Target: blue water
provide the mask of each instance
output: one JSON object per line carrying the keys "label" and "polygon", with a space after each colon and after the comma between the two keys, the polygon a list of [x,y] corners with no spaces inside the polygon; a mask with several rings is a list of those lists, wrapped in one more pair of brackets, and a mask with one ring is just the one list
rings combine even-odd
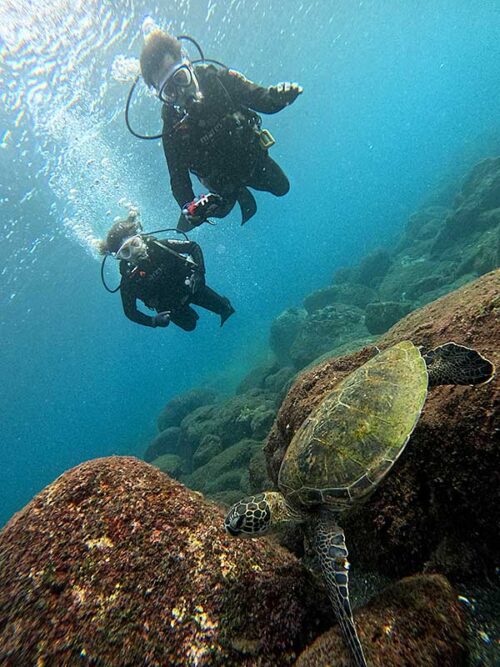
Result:
{"label": "blue water", "polygon": [[[360,1],[197,0],[169,3],[170,13],[151,3],[61,0],[0,4],[0,193],[2,240],[0,244],[1,316],[1,382],[0,524],[66,468],[92,457],[120,453],[140,454],[154,431],[157,412],[171,395],[205,382],[229,391],[245,370],[265,352],[270,322],[286,307],[299,304],[308,291],[328,284],[336,267],[353,262],[378,244],[390,244],[407,219],[444,182],[456,180],[476,158],[488,153],[488,140],[499,136],[500,3],[494,0],[473,3],[454,0]],[[263,122],[278,140],[271,153],[292,180],[291,192],[282,200],[258,192],[259,214],[241,229],[236,212],[213,228],[205,226],[193,234],[205,251],[209,285],[230,297],[238,313],[220,330],[217,318],[204,312],[194,333],[144,328],[125,320],[118,296],[103,291],[92,241],[104,234],[116,215],[126,215],[121,199],[138,205],[146,230],[174,225],[178,214],[170,193],[163,152],[158,142],[140,142],[128,134],[123,121],[123,108],[130,81],[121,82],[124,60],[139,57],[144,17],[176,33],[189,32],[201,42],[207,54],[243,71],[249,78],[267,85],[292,79],[304,86],[304,93],[293,106]],[[158,104],[142,92],[131,110],[135,127],[148,132],[160,131]]]}

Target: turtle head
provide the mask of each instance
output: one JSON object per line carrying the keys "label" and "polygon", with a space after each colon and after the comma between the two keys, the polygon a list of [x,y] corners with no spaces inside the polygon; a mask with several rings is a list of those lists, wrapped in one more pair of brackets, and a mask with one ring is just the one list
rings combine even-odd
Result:
{"label": "turtle head", "polygon": [[292,516],[290,511],[282,494],[275,492],[265,492],[260,494],[243,498],[232,506],[225,519],[224,526],[227,533],[234,537],[258,537],[265,534],[274,529],[284,521],[297,520],[298,516]]}

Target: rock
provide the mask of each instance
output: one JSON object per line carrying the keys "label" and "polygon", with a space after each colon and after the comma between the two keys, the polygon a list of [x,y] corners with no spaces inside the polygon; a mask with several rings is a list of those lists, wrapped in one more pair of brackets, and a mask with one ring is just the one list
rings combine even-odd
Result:
{"label": "rock", "polygon": [[182,420],[190,413],[197,408],[205,405],[214,403],[216,399],[216,393],[207,389],[197,388],[172,398],[166,405],[160,414],[158,421],[158,427],[159,431],[163,431],[168,428],[174,426],[180,426]]}
{"label": "rock", "polygon": [[[246,469],[251,458],[256,451],[262,448],[262,443],[248,439],[244,439],[229,447],[190,474],[182,477],[182,481],[191,488],[206,493],[214,493],[218,491],[226,491],[231,488],[240,488],[241,481],[241,477]],[[236,470],[238,479],[233,487],[228,487],[228,482],[226,478],[221,477]]]}
{"label": "rock", "polygon": [[394,324],[407,314],[411,309],[411,303],[407,302],[402,302],[385,301],[368,304],[366,308],[365,323],[366,327],[371,334],[380,334],[385,332]]}
{"label": "rock", "polygon": [[276,413],[275,396],[267,396],[258,391],[234,396],[214,406],[205,406],[194,411],[184,419],[181,425],[181,442],[183,449],[193,451],[197,450],[206,435],[215,435],[220,438],[223,448],[230,446],[246,438],[260,439],[266,436]]}
{"label": "rock", "polygon": [[443,222],[449,214],[449,209],[439,206],[432,206],[425,208],[410,216],[405,228],[404,245],[399,246],[400,248],[412,243],[416,240],[426,240],[434,238],[443,224]]}
{"label": "rock", "polygon": [[[499,413],[498,375],[485,386],[442,386],[430,390],[424,411],[408,445],[390,473],[367,503],[346,515],[343,521],[352,561],[362,567],[393,575],[402,576],[422,569],[446,536],[473,552],[477,572],[494,569],[500,556],[497,532],[491,527],[500,525],[500,486],[497,475],[491,472],[500,469],[500,449],[496,444],[495,422]],[[499,367],[500,311],[500,271],[497,270],[408,315],[376,342],[381,350],[406,338],[428,350],[450,340],[477,349]],[[337,383],[377,351],[373,348],[366,348],[347,356],[330,359],[300,375],[289,391],[280,409],[265,447],[270,475],[275,484],[283,455],[295,432],[310,412]],[[458,579],[455,562],[451,568]]]}
{"label": "rock", "polygon": [[68,665],[89,664],[116,667],[146,665],[168,665],[174,667],[232,665],[291,665],[296,655],[320,630],[327,608],[317,604],[322,595],[295,557],[267,540],[235,540],[223,533],[223,511],[147,464],[131,457],[114,457],[89,461],[65,473],[39,494],[3,528],[0,534],[0,665]]}
{"label": "rock", "polygon": [[257,440],[263,440],[268,434],[275,418],[276,411],[274,410],[263,410],[256,412],[252,419],[250,424],[252,437]]}
{"label": "rock", "polygon": [[369,287],[376,287],[381,281],[387,273],[391,265],[392,261],[391,257],[388,251],[384,249],[377,249],[363,258],[360,263],[357,270],[357,281]]}
{"label": "rock", "polygon": [[296,368],[300,369],[321,355],[345,343],[354,338],[360,338],[367,335],[363,320],[363,311],[355,306],[348,306],[344,304],[337,304],[333,306],[329,306],[315,312],[306,319],[299,328],[297,335],[290,350],[290,355]]}
{"label": "rock", "polygon": [[295,374],[295,370],[291,367],[287,366],[278,370],[277,372],[271,375],[267,376],[264,382],[264,390],[280,395]]}
{"label": "rock", "polygon": [[447,278],[440,274],[432,274],[421,278],[414,283],[408,286],[406,290],[406,296],[410,299],[416,299],[422,296],[423,294],[432,292],[438,289],[447,283]]}
{"label": "rock", "polygon": [[256,449],[249,462],[248,467],[248,489],[245,490],[245,493],[250,494],[260,493],[261,491],[271,487],[271,483],[268,476],[265,456],[262,445],[260,448]]}
{"label": "rock", "polygon": [[[415,667],[458,667],[467,665],[466,626],[463,612],[452,587],[444,577],[436,575],[419,575],[404,579],[386,589],[368,604],[355,613],[355,620],[368,664],[372,667],[410,666]],[[300,655],[294,667],[351,667],[350,658],[338,628],[334,627],[320,637]]]}
{"label": "rock", "polygon": [[150,464],[158,468],[163,472],[176,479],[180,478],[184,471],[184,462],[179,456],[172,454],[165,454],[153,460]]}
{"label": "rock", "polygon": [[340,285],[335,285],[315,291],[307,296],[304,300],[304,307],[309,314],[324,307],[338,303],[342,303],[348,305],[352,305],[363,308],[370,302],[377,300],[377,295],[376,291],[364,285],[344,283]]}
{"label": "rock", "polygon": [[274,320],[271,326],[269,343],[271,348],[274,353],[279,364],[283,366],[291,365],[290,349],[295,339],[301,325],[304,321],[307,315],[305,309],[291,308],[286,310]]}
{"label": "rock", "polygon": [[437,255],[451,245],[455,245],[460,242],[462,238],[483,229],[491,224],[495,225],[497,220],[496,216],[483,215],[488,212],[500,208],[500,157],[484,159],[474,167],[465,180],[462,189],[455,202],[455,208],[450,214],[435,241],[432,252]]}
{"label": "rock", "polygon": [[278,371],[279,367],[275,360],[267,362],[252,369],[243,379],[239,384],[236,390],[235,394],[243,394],[254,388],[263,389],[265,386],[265,381],[267,377],[272,375]]}
{"label": "rock", "polygon": [[349,282],[355,282],[355,269],[352,267],[339,267],[335,272],[333,278],[333,283],[338,285],[343,284]]}
{"label": "rock", "polygon": [[144,457],[144,461],[151,462],[156,458],[165,454],[174,454],[178,453],[178,448],[180,433],[181,431],[179,427],[170,427],[159,433],[152,441],[146,450]]}
{"label": "rock", "polygon": [[224,448],[220,437],[213,434],[208,434],[201,439],[200,443],[193,456],[193,466],[195,469],[204,465],[217,455],[222,452]]}

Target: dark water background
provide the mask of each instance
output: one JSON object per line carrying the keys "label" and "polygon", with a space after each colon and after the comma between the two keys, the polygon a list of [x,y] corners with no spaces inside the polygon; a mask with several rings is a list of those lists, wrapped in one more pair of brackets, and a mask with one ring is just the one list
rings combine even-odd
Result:
{"label": "dark water background", "polygon": [[[65,469],[91,457],[116,453],[140,454],[154,429],[155,416],[170,396],[203,382],[228,390],[265,350],[270,321],[286,307],[299,304],[306,293],[329,282],[335,268],[355,261],[373,247],[390,243],[412,212],[443,187],[456,181],[476,159],[490,153],[490,138],[497,134],[500,93],[498,82],[500,7],[498,0],[313,1],[201,0],[162,3],[61,0],[40,3],[23,1],[0,4],[0,195],[2,238],[0,245],[1,366],[0,524]],[[278,140],[271,153],[289,175],[293,188],[284,200],[258,193],[259,214],[243,229],[236,214],[193,235],[205,250],[209,285],[230,297],[238,312],[221,330],[215,317],[204,313],[195,332],[144,329],[123,318],[119,297],[104,292],[91,240],[104,235],[116,215],[125,215],[122,198],[139,207],[146,230],[175,225],[177,211],[169,190],[164,156],[158,142],[139,142],[126,132],[122,111],[130,82],[116,81],[121,56],[134,59],[141,53],[143,20],[148,14],[162,27],[194,34],[207,54],[243,71],[251,79],[269,85],[284,80],[297,80],[305,90],[295,105],[263,121]],[[142,92],[131,112],[137,129],[159,132],[159,105]]]}

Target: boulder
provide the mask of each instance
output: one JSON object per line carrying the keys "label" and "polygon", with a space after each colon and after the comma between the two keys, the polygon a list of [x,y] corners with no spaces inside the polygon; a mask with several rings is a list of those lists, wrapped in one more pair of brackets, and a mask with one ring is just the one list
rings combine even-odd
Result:
{"label": "boulder", "polygon": [[9,521],[0,533],[0,665],[105,665],[111,667],[129,665],[167,665],[175,667],[204,667],[221,665],[290,665],[300,650],[324,628],[328,607],[317,602],[325,599],[294,556],[267,540],[236,540],[223,533],[223,511],[150,465],[128,456],[91,460],[63,474]]}
{"label": "boulder", "polygon": [[406,302],[383,301],[368,304],[365,311],[365,326],[371,334],[377,335],[385,332],[394,324],[406,315],[411,309],[411,303]]}
{"label": "boulder", "polygon": [[265,389],[265,379],[280,370],[276,360],[273,360],[257,366],[252,369],[243,379],[239,384],[236,390],[235,394],[242,394],[247,392],[252,389]]}
{"label": "boulder", "polygon": [[364,285],[344,283],[344,284],[330,286],[316,291],[308,295],[304,300],[304,307],[309,314],[324,307],[338,303],[342,303],[348,305],[352,305],[363,308],[370,302],[376,300],[377,296],[376,291]]}
{"label": "boulder", "polygon": [[178,453],[179,438],[181,431],[179,427],[170,427],[160,432],[150,443],[144,455],[144,461],[151,462],[156,458],[165,454],[174,454]]}
{"label": "boulder", "polygon": [[484,159],[474,167],[465,180],[460,193],[456,199],[454,209],[447,218],[445,223],[435,241],[433,247],[433,252],[436,256],[450,245],[460,243],[463,238],[497,223],[497,216],[485,215],[485,213],[500,208],[500,157]]}
{"label": "boulder", "polygon": [[[423,569],[429,560],[440,564],[441,571],[448,572],[442,558],[432,558],[445,537],[462,546],[463,553],[473,554],[461,559],[464,568],[461,577],[474,577],[484,568],[491,570],[497,565],[500,554],[496,531],[491,527],[500,525],[500,486],[497,475],[491,472],[500,469],[500,449],[497,444],[496,422],[499,414],[499,383],[497,375],[489,384],[481,386],[441,386],[430,390],[422,416],[406,448],[388,475],[367,503],[346,515],[343,522],[353,562],[365,568],[400,576]],[[450,340],[477,349],[498,366],[500,359],[498,343],[500,336],[500,269],[408,315],[376,342],[380,350],[407,338],[429,350]],[[270,476],[275,484],[284,453],[295,432],[310,412],[338,382],[376,353],[376,348],[367,348],[346,356],[330,359],[300,375],[289,391],[280,409],[265,448]],[[459,579],[455,560],[450,566],[450,576]],[[475,572],[468,571],[470,561],[475,562]]]}
{"label": "boulder", "polygon": [[197,408],[205,405],[214,403],[216,399],[216,395],[213,391],[202,388],[196,388],[172,398],[164,407],[158,418],[158,428],[160,432],[170,427],[180,426],[183,419],[190,413]]}
{"label": "boulder", "polygon": [[193,466],[195,469],[204,465],[217,455],[222,452],[224,448],[220,437],[213,434],[207,434],[201,439],[200,443],[193,456]]}
{"label": "boulder", "polygon": [[174,454],[165,454],[151,461],[151,465],[152,465],[158,468],[163,472],[176,479],[180,478],[184,471],[184,462],[180,457]]}
{"label": "boulder", "polygon": [[[262,448],[262,443],[249,439],[244,439],[224,450],[209,460],[206,464],[199,467],[191,473],[182,477],[182,481],[190,488],[206,493],[213,494],[218,491],[226,491],[232,489],[239,489],[241,485],[241,478],[247,470],[249,462],[255,452]],[[223,476],[235,471],[236,475],[229,478]],[[233,482],[228,487],[228,478]]]}
{"label": "boulder", "polygon": [[296,368],[300,369],[321,355],[355,338],[360,338],[367,335],[363,320],[363,311],[355,306],[348,306],[344,304],[336,304],[314,312],[304,320],[290,349],[290,356]]}
{"label": "boulder", "polygon": [[[372,667],[393,667],[402,666],[421,667],[458,667],[467,665],[466,628],[464,614],[454,590],[444,577],[436,575],[417,575],[402,580],[384,590],[367,605],[354,613],[358,632],[368,664]],[[350,667],[352,663],[338,627],[334,627],[320,637],[300,655],[294,667]]]}
{"label": "boulder", "polygon": [[272,323],[271,327],[269,344],[280,365],[284,366],[291,365],[290,349],[295,339],[301,325],[305,320],[307,313],[304,309],[296,308],[290,308],[281,313]]}
{"label": "boulder", "polygon": [[184,419],[181,425],[181,446],[184,451],[194,451],[198,449],[203,438],[207,435],[216,435],[221,441],[223,448],[228,447],[246,438],[262,439],[267,435],[277,410],[275,396],[264,394],[257,390],[231,397],[213,406],[205,406],[194,411]]}
{"label": "boulder", "polygon": [[280,395],[286,387],[295,374],[295,370],[291,367],[286,366],[280,369],[275,373],[266,377],[264,384],[264,388],[266,391]]}
{"label": "boulder", "polygon": [[377,286],[387,273],[392,263],[391,256],[387,250],[381,248],[373,251],[362,259],[357,269],[357,282],[372,288]]}

